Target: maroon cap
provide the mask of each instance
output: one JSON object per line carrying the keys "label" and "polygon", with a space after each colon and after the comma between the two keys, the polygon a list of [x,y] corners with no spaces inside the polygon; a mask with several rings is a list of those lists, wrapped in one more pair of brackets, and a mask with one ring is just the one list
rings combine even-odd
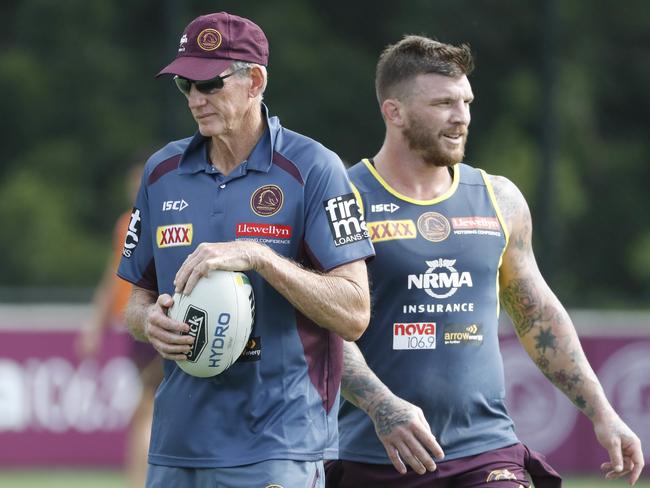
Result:
{"label": "maroon cap", "polygon": [[265,35],[259,26],[250,20],[223,12],[196,17],[185,29],[180,41],[178,52],[175,59],[155,76],[174,74],[193,80],[208,80],[217,76],[229,67],[232,62],[241,61],[254,63],[266,66],[268,62],[268,42]]}

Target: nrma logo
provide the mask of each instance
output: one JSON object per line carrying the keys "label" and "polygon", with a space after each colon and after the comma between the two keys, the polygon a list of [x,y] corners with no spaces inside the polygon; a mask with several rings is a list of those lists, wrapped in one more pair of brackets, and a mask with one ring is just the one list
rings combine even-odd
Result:
{"label": "nrma logo", "polygon": [[429,268],[422,274],[413,274],[408,276],[408,290],[415,288],[423,290],[433,298],[442,299],[452,296],[461,286],[473,287],[471,274],[467,271],[459,273],[454,266],[457,260],[440,258],[432,261],[425,261]]}

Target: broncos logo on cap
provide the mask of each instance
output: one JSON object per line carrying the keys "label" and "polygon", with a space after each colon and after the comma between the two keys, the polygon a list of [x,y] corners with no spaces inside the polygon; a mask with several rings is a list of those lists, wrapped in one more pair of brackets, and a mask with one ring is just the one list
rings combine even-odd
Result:
{"label": "broncos logo on cap", "polygon": [[222,42],[222,37],[221,33],[217,30],[212,28],[208,28],[203,30],[198,34],[197,39],[197,43],[202,50],[207,51],[212,51],[218,49]]}

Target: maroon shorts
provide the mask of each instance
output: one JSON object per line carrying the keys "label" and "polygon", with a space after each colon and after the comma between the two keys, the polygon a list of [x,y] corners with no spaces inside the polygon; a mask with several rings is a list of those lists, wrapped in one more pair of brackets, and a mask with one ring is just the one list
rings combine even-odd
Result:
{"label": "maroon shorts", "polygon": [[384,488],[475,488],[479,487],[496,488],[511,488],[530,487],[529,475],[537,488],[561,488],[561,479],[557,472],[547,464],[542,455],[519,443],[507,447],[471,456],[438,463],[436,471],[420,475],[409,469],[403,476],[391,465],[381,465],[340,460],[327,462],[325,467],[326,475],[326,488],[357,488],[361,487]]}

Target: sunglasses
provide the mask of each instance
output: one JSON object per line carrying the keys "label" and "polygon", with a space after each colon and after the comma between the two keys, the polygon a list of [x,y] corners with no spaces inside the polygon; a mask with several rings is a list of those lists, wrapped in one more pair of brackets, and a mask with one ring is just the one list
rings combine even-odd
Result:
{"label": "sunglasses", "polygon": [[177,75],[173,77],[175,83],[180,92],[187,96],[190,94],[192,83],[200,93],[208,95],[216,92],[224,87],[224,80],[240,71],[249,68],[240,68],[224,76],[218,76],[209,80],[199,81],[191,80]]}

